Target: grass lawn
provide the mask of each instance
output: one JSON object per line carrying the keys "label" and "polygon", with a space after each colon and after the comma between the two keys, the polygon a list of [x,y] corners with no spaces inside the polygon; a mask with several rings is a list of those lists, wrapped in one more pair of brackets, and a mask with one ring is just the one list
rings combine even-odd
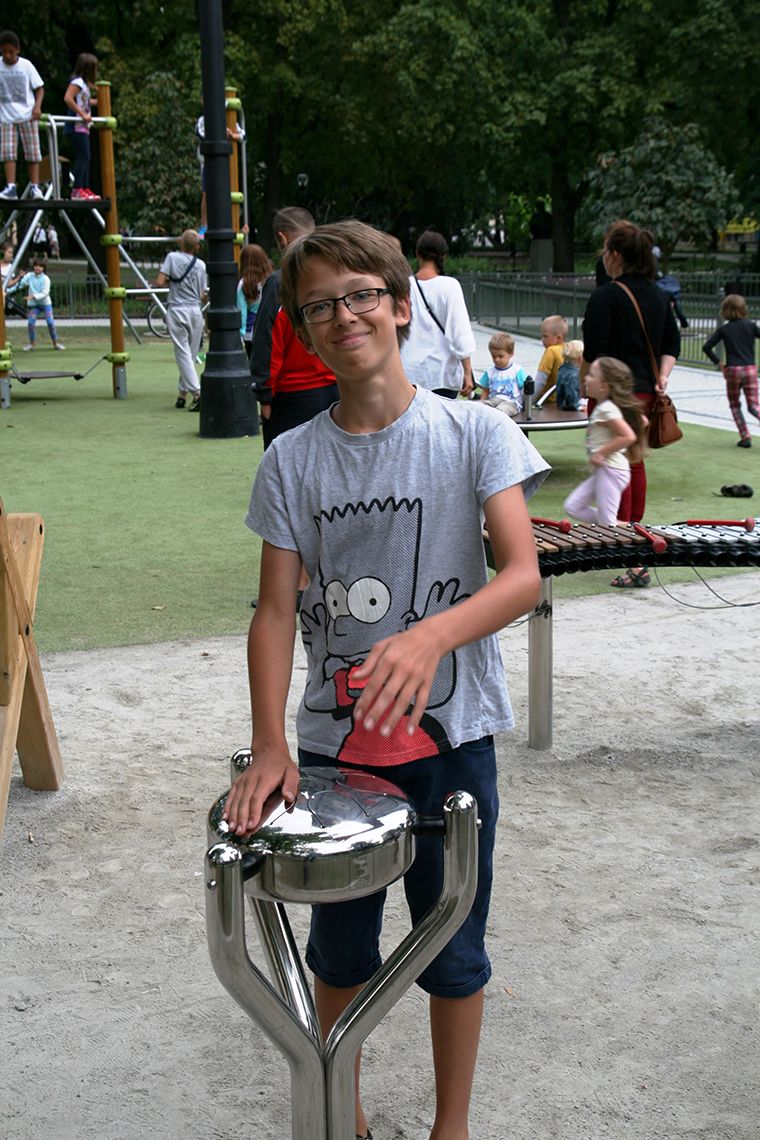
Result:
{"label": "grass lawn", "polygon": [[[251,616],[250,601],[257,591],[260,542],[243,525],[251,484],[262,450],[260,437],[226,440],[199,439],[197,415],[174,409],[177,375],[170,343],[147,340],[143,346],[129,345],[128,400],[115,401],[111,392],[111,366],[104,361],[82,382],[63,379],[12,385],[12,408],[0,412],[0,493],[9,512],[39,511],[47,525],[36,625],[37,638],[42,650],[81,649],[244,632]],[[758,482],[756,457],[736,450],[732,433],[686,425],[684,441],[649,457],[648,519],[663,523],[691,517],[734,517],[753,512],[749,502],[716,499],[713,494],[723,483]],[[534,433],[533,440],[553,466],[552,474],[530,505],[533,514],[559,518],[564,496],[584,475],[582,432]],[[24,330],[10,330],[17,364],[45,371],[60,368],[84,371],[109,349],[104,330],[67,329],[60,330],[68,352],[56,355],[41,329],[36,353],[21,355]],[[608,589],[610,571],[562,576],[556,580],[556,596],[591,594]],[[691,569],[662,571],[665,582],[693,579]]]}

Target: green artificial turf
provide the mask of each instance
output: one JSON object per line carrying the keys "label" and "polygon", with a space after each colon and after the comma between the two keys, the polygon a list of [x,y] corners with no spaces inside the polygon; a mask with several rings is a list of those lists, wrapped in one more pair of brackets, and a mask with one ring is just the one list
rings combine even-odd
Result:
{"label": "green artificial turf", "polygon": [[[40,648],[51,650],[141,643],[244,631],[251,616],[250,602],[258,583],[259,541],[243,524],[253,476],[262,452],[260,438],[200,439],[198,414],[175,409],[177,371],[170,342],[146,341],[144,346],[127,345],[133,356],[127,367],[128,399],[113,400],[110,363],[103,362],[84,380],[35,380],[26,385],[12,384],[12,408],[0,412],[0,493],[8,512],[40,512],[46,523],[46,536],[35,628]],[[61,329],[68,351],[56,354],[40,335],[38,351],[21,355],[22,332],[13,330],[14,357],[19,368],[84,370],[109,348],[101,336]]]}
{"label": "green artificial turf", "polygon": [[[223,440],[199,439],[197,415],[174,409],[177,375],[170,343],[147,340],[143,346],[127,344],[133,356],[128,366],[128,400],[112,399],[110,364],[103,362],[84,380],[36,380],[25,386],[13,383],[11,408],[0,412],[0,492],[8,512],[39,511],[47,525],[36,624],[37,640],[44,651],[140,643],[245,632],[258,583],[259,541],[243,524],[252,479],[262,451],[260,437]],[[662,524],[692,517],[740,517],[757,511],[753,501],[716,498],[713,494],[724,483],[754,483],[759,492],[758,451],[737,450],[733,433],[684,425],[685,439],[649,456],[648,520]],[[582,431],[533,433],[532,438],[554,469],[530,505],[532,515],[561,518],[563,497],[585,476]],[[17,363],[21,368],[85,370],[108,350],[107,330],[60,330],[68,351],[55,354],[41,329],[36,353],[22,354],[23,329],[11,333]],[[564,575],[554,583],[559,598],[607,591],[610,571]],[[665,582],[692,580],[694,573],[686,568],[660,572]]]}

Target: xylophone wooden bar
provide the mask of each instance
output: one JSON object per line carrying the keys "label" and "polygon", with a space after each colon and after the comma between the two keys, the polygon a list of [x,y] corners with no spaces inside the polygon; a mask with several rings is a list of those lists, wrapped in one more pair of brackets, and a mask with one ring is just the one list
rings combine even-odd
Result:
{"label": "xylophone wooden bar", "polygon": [[[551,520],[533,519],[533,530],[542,580],[539,604],[532,614],[529,629],[529,748],[546,750],[552,746],[553,719],[553,617],[552,578],[567,573],[641,566],[760,566],[760,531],[755,527],[756,519],[742,520],[694,520],[661,526],[640,527],[629,524],[608,527],[591,524],[574,524],[567,530]],[[488,565],[495,569],[488,534],[483,532]]]}

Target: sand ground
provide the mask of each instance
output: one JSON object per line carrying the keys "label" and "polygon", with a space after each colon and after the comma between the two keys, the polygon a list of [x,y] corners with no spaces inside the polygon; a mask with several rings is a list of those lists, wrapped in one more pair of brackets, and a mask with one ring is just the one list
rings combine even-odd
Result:
{"label": "sand ground", "polygon": [[[757,608],[688,609],[655,590],[561,602],[555,612],[555,747],[544,753],[527,749],[527,625],[502,635],[519,727],[499,743],[502,808],[490,941],[493,966],[472,1119],[472,1140],[656,1140],[757,1140],[760,1091],[759,981],[760,941],[760,726],[758,722]],[[224,639],[47,656],[43,663],[67,773],[58,794],[32,793],[14,773],[2,852],[0,1005],[4,1044],[0,1058],[0,1133],[8,1140],[213,1140],[236,1136],[270,1140],[290,1135],[286,1062],[218,985],[205,944],[202,865],[206,810],[228,784],[228,757],[249,738],[243,639]],[[432,1118],[425,999],[413,989],[373,1034],[366,1047],[365,1100],[376,1140],[426,1140]],[[736,602],[760,602],[760,573],[719,582],[720,593]],[[388,946],[396,945],[406,928],[399,890],[393,889],[387,924]],[[702,585],[674,587],[692,607],[719,605]],[[295,928],[303,934],[304,908],[290,908]]]}

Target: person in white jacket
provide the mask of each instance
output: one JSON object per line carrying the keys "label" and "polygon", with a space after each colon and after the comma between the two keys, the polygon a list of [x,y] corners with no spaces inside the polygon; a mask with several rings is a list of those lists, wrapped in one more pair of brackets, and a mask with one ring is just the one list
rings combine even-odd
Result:
{"label": "person in white jacket", "polygon": [[418,270],[410,279],[411,319],[409,338],[402,345],[402,360],[406,374],[413,384],[449,398],[456,398],[460,393],[466,397],[473,391],[474,383],[470,357],[475,349],[475,341],[461,286],[455,278],[444,275],[444,264],[448,248],[445,238],[435,231],[427,230],[418,239],[416,250]]}

